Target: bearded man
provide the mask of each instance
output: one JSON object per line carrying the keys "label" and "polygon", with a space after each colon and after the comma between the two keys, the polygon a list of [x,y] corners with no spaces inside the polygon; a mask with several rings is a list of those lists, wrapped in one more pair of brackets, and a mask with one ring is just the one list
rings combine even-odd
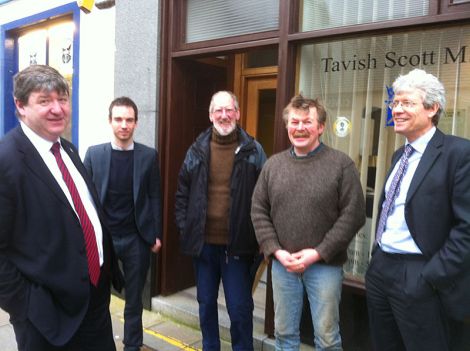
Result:
{"label": "bearded man", "polygon": [[212,96],[209,109],[209,116],[212,126],[202,133],[189,148],[179,174],[175,208],[176,223],[180,233],[180,242],[182,253],[193,257],[197,288],[197,298],[199,305],[200,326],[203,338],[203,350],[220,350],[217,298],[221,279],[223,284],[227,308],[230,319],[231,344],[234,350],[253,350],[253,301],[251,293],[256,263],[259,250],[250,216],[251,196],[266,156],[260,144],[237,125],[240,115],[238,101],[233,93],[226,91],[219,91]]}

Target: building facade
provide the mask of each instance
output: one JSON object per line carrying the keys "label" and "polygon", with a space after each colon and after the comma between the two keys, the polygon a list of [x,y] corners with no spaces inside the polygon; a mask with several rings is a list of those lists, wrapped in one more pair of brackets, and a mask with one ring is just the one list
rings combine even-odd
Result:
{"label": "building facade", "polygon": [[[289,143],[282,118],[282,109],[294,94],[301,92],[308,97],[319,97],[327,107],[328,117],[323,142],[347,153],[357,165],[367,203],[367,223],[357,234],[349,249],[349,260],[345,266],[343,322],[352,335],[366,323],[363,282],[375,230],[378,200],[393,151],[403,143],[403,139],[394,134],[388,102],[393,99],[392,82],[400,74],[419,67],[439,77],[446,87],[448,107],[438,126],[445,132],[470,139],[470,0],[164,0],[95,1],[104,5],[87,13],[81,11],[75,1],[1,0],[0,5],[0,92],[0,136],[17,124],[11,93],[12,76],[22,67],[35,62],[53,65],[66,75],[72,85],[73,121],[67,137],[77,144],[83,156],[88,146],[108,140],[107,106],[115,96],[128,95],[136,101],[140,111],[136,140],[159,149],[162,177],[164,232],[162,252],[152,274],[152,294],[171,294],[194,284],[191,259],[179,255],[179,238],[174,222],[174,198],[177,176],[186,151],[197,135],[210,124],[207,111],[212,93],[221,89],[233,90],[240,99],[241,125],[260,141],[269,155],[289,147]],[[272,332],[272,318],[267,307],[267,333]]]}
{"label": "building facade", "polygon": [[[162,52],[160,90],[160,140],[164,189],[166,250],[162,256],[161,293],[168,294],[192,284],[190,262],[183,257],[171,254],[178,251],[178,235],[173,220],[174,196],[178,171],[187,148],[199,132],[209,125],[207,110],[211,94],[218,89],[232,89],[241,101],[241,125],[258,139],[269,154],[283,150],[289,146],[281,111],[293,95],[300,92],[309,97],[319,97],[327,107],[328,117],[323,142],[343,151],[353,159],[359,171],[367,205],[367,223],[357,234],[349,249],[349,260],[345,266],[345,276],[342,317],[346,343],[367,324],[364,297],[364,274],[367,267],[374,236],[378,201],[392,154],[405,141],[394,133],[388,102],[394,97],[391,85],[397,76],[416,68],[421,68],[439,77],[446,87],[448,107],[438,126],[445,132],[470,139],[470,0],[258,0],[162,0]],[[272,332],[272,325],[266,325],[268,334]],[[267,314],[266,323],[273,318]]]}
{"label": "building facade", "polygon": [[69,81],[72,93],[72,123],[65,137],[77,145],[82,156],[90,145],[108,141],[111,136],[107,119],[109,102],[116,96],[127,95],[136,101],[139,108],[139,122],[143,127],[136,130],[136,139],[145,144],[155,147],[157,139],[158,64],[159,32],[159,0],[110,1],[95,1],[95,5],[89,13],[80,9],[77,1],[63,0],[38,1],[32,0],[3,0],[0,4],[0,95],[2,102],[0,109],[0,135],[4,134],[18,123],[14,113],[14,106],[12,96],[12,78],[15,73],[30,64],[37,63],[51,65],[60,71]]}

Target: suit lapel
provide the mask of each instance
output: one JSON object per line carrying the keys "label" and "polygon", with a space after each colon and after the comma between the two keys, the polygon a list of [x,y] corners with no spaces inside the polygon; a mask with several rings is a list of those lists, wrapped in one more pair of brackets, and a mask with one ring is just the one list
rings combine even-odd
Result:
{"label": "suit lapel", "polygon": [[97,172],[102,178],[102,185],[101,187],[99,196],[100,196],[101,203],[104,204],[105,199],[109,182],[110,168],[111,164],[111,160],[112,150],[111,143],[106,143],[103,147],[103,154],[101,160],[101,172]]}
{"label": "suit lapel", "polygon": [[30,170],[34,174],[50,189],[52,193],[56,195],[65,205],[71,208],[70,204],[62,190],[42,158],[36,149],[31,142],[22,131],[21,127],[17,127],[17,138],[16,136],[19,151],[24,154],[24,160],[25,164]]}
{"label": "suit lapel", "polygon": [[139,144],[134,142],[134,152],[133,173],[133,191],[134,205],[136,204],[137,200],[138,191],[140,187],[141,180],[140,177],[141,173],[140,171],[142,166],[143,168],[142,161],[143,160],[142,153],[143,151]]}
{"label": "suit lapel", "polygon": [[434,135],[429,142],[423,154],[415,173],[413,177],[408,191],[407,196],[406,202],[410,201],[413,196],[417,190],[419,186],[441,153],[441,148],[443,144],[444,135],[437,129]]}

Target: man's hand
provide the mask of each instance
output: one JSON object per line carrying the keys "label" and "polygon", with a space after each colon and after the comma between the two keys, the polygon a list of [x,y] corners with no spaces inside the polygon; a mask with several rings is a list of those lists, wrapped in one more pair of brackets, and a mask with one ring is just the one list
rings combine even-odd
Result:
{"label": "man's hand", "polygon": [[296,258],[286,250],[278,249],[274,254],[274,255],[279,262],[285,267],[288,272],[296,273],[300,273],[304,271],[305,267],[304,269],[302,262],[301,264],[297,258]]}
{"label": "man's hand", "polygon": [[301,264],[304,266],[304,270],[310,266],[311,265],[321,260],[321,257],[315,249],[307,248],[308,249],[304,249],[292,254],[292,258],[293,257],[298,260],[299,264]]}
{"label": "man's hand", "polygon": [[154,253],[158,253],[162,245],[161,242],[161,240],[157,238],[155,244],[151,247],[151,251]]}

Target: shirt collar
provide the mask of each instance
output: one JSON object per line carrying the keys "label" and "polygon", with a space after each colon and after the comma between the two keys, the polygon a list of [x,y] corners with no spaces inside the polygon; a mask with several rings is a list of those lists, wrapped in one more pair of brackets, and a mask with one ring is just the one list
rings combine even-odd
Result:
{"label": "shirt collar", "polygon": [[434,125],[432,128],[423,135],[411,143],[406,142],[407,144],[411,144],[414,150],[422,154],[423,154],[427,146],[427,145],[434,135],[436,131],[436,127]]}
{"label": "shirt collar", "polygon": [[313,156],[323,148],[324,145],[321,141],[318,146],[313,150],[308,153],[308,154],[301,156],[296,155],[293,145],[291,148],[290,151],[291,156],[295,158],[296,159],[302,159],[309,158]]}
{"label": "shirt collar", "polygon": [[[29,127],[22,121],[20,121],[20,124],[23,131],[27,137],[38,151],[40,154],[44,154],[48,152],[50,152],[51,148],[54,143],[41,137]],[[60,138],[59,138],[55,141],[60,143]]]}
{"label": "shirt collar", "polygon": [[122,151],[129,151],[134,150],[134,142],[131,143],[127,148],[123,148],[117,145],[112,141],[111,142],[111,146],[113,150]]}

